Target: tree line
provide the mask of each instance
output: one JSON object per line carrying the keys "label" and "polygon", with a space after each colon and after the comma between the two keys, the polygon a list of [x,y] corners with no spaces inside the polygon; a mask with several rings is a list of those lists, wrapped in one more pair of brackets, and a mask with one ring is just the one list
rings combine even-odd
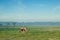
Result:
{"label": "tree line", "polygon": [[[11,24],[15,27],[16,26],[16,22],[11,22],[13,23],[6,22],[8,23],[0,23],[0,27],[5,26],[11,26]],[[7,25],[4,25],[5,24]]]}

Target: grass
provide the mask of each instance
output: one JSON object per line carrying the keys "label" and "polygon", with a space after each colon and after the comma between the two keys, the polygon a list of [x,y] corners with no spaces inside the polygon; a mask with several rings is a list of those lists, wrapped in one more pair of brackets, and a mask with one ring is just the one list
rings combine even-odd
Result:
{"label": "grass", "polygon": [[19,32],[19,28],[0,28],[0,40],[60,40],[60,27],[29,27],[29,28],[28,32],[24,33]]}

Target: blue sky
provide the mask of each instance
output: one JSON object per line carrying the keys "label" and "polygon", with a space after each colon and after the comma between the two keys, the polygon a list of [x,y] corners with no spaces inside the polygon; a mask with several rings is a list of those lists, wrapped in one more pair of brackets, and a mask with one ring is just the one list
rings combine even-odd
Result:
{"label": "blue sky", "polygon": [[60,21],[60,0],[0,0],[0,21],[10,21],[21,22],[25,21],[23,22],[35,22],[36,21],[41,22],[45,22],[52,21],[53,22]]}

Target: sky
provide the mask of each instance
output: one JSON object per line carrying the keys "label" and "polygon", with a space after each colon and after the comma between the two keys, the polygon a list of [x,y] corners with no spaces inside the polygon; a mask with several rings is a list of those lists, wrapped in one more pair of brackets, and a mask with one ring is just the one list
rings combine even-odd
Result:
{"label": "sky", "polygon": [[56,21],[60,22],[60,0],[0,0],[0,22],[12,21],[13,22],[58,22]]}

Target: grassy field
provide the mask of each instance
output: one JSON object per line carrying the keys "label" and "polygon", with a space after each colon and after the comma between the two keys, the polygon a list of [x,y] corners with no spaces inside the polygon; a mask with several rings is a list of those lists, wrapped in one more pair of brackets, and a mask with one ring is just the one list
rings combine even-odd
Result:
{"label": "grassy field", "polygon": [[28,27],[28,32],[24,33],[19,32],[19,28],[0,28],[0,40],[60,40],[60,27]]}

